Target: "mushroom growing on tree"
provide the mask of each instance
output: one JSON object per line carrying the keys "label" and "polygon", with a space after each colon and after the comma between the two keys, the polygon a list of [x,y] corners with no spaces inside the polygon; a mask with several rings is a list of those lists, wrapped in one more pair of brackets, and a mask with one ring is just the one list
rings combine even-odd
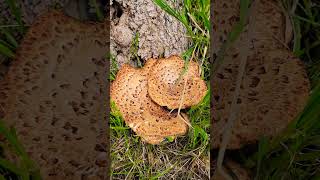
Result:
{"label": "mushroom growing on tree", "polygon": [[[84,23],[66,16],[61,11],[51,11],[38,18],[30,28],[22,41],[5,79],[0,94],[5,99],[1,101],[5,123],[16,129],[17,136],[21,141],[27,152],[40,168],[42,178],[47,180],[54,179],[106,179],[107,149],[106,114],[105,103],[107,99],[107,65],[104,58],[108,50],[108,27],[107,22],[101,23]],[[7,152],[8,157],[14,158]]]}
{"label": "mushroom growing on tree", "polygon": [[134,68],[127,64],[124,64],[119,71],[114,82],[112,83],[111,90],[111,98],[115,103],[127,125],[139,136],[145,141],[151,144],[158,144],[162,142],[165,137],[172,136],[182,135],[186,133],[188,129],[188,117],[183,113],[179,114],[175,112],[170,112],[152,101],[148,93],[148,78],[153,70],[153,66],[157,63],[155,59],[149,59],[146,63],[143,68],[140,69]]}

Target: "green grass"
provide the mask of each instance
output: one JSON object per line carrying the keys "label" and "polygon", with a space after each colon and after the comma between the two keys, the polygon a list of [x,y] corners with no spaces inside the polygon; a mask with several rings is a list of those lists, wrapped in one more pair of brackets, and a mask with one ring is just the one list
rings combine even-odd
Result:
{"label": "green grass", "polygon": [[10,27],[3,27],[1,28],[0,29],[0,38],[1,36],[0,43],[0,54],[6,57],[7,58],[14,58],[16,47],[17,49],[18,44],[12,33],[10,33]]}
{"label": "green grass", "polygon": [[[41,178],[39,168],[36,163],[31,160],[16,136],[14,129],[8,129],[5,125],[2,119],[0,119],[0,135],[4,137],[6,141],[0,141],[0,180],[4,179],[11,180],[40,180]],[[6,61],[7,60],[11,61],[15,56],[15,52],[18,47],[19,41],[16,37],[25,35],[26,28],[23,22],[21,14],[21,10],[18,6],[16,0],[5,0],[6,5],[8,6],[12,15],[14,19],[14,24],[7,24],[7,21],[4,19],[0,19],[0,55],[4,56]],[[95,0],[91,0],[90,3],[96,10],[98,20],[102,21],[103,16]],[[4,153],[16,157],[18,161],[14,163],[8,160],[4,155]],[[110,79],[114,78],[116,74],[111,74]],[[112,68],[116,68],[115,64],[112,64]],[[4,61],[0,61],[0,64],[4,62]]]}
{"label": "green grass", "polygon": [[294,39],[292,43],[292,48],[294,53],[298,56],[305,61],[308,67],[309,76],[311,80],[313,87],[319,83],[320,75],[320,13],[320,2],[313,0],[301,0],[297,1],[289,0],[282,0],[285,8],[293,24],[294,35]]}
{"label": "green grass", "polygon": [[13,163],[9,161],[2,156],[0,158],[0,170],[3,178],[4,178],[3,174],[7,174],[5,178],[10,179],[14,177],[18,179],[25,180],[41,180],[39,168],[37,166],[29,157],[21,144],[18,139],[14,129],[8,129],[5,125],[1,119],[0,122],[0,134],[4,136],[6,139],[6,141],[1,141],[0,144],[0,148],[1,146],[3,152],[3,150],[11,152],[6,152],[7,154],[9,153],[13,153],[13,155],[19,159],[19,163]]}
{"label": "green grass", "polygon": [[[37,167],[36,163],[31,160],[24,149],[22,145],[19,141],[17,137],[14,129],[8,129],[5,125],[2,119],[0,119],[0,135],[4,137],[5,141],[0,141],[0,151],[1,149],[0,158],[0,179],[7,179],[36,180],[41,180],[39,168]],[[24,34],[26,30],[22,20],[21,14],[21,10],[19,9],[15,0],[5,0],[13,16],[16,23],[14,24],[5,24],[4,20],[0,21],[0,55],[4,56],[7,60],[11,60],[15,56],[15,52],[18,46],[18,41],[15,37],[18,35]],[[14,163],[8,160],[4,155],[4,153],[15,157],[19,161]]]}
{"label": "green grass", "polygon": [[134,61],[135,66],[141,68],[143,65],[144,64],[142,59],[140,58],[138,54],[139,46],[139,33],[137,33],[135,34],[130,46],[130,59],[133,63]]}
{"label": "green grass", "polygon": [[196,107],[191,108],[188,113],[190,115],[194,129],[190,130],[188,135],[184,137],[180,137],[172,142],[169,137],[166,141],[159,145],[152,145],[142,142],[140,138],[136,136],[124,122],[120,113],[113,102],[111,102],[111,112],[110,116],[111,140],[112,145],[111,150],[112,163],[111,172],[113,179],[121,179],[138,177],[141,179],[156,179],[161,178],[180,177],[183,179],[189,179],[193,178],[208,179],[208,169],[204,169],[208,165],[209,159],[208,136],[207,131],[203,131],[202,127],[209,128],[208,124],[203,121],[209,121],[209,119],[202,120],[204,114],[208,114],[210,111],[210,107],[206,105],[206,101],[210,99],[207,95],[205,100]]}
{"label": "green grass", "polygon": [[[287,129],[277,135],[273,138],[262,138],[259,142],[256,148],[250,146],[248,154],[248,149],[241,149],[237,152],[237,159],[248,168],[252,170],[254,179],[261,180],[300,180],[311,179],[313,180],[320,179],[320,100],[320,23],[320,5],[319,1],[311,0],[282,0],[283,7],[290,18],[292,24],[294,37],[289,46],[294,54],[304,61],[307,67],[309,77],[311,81],[312,89],[308,103],[301,114],[292,122],[288,125]],[[240,20],[229,36],[227,41],[221,48],[216,62],[213,68],[213,72],[217,68],[223,59],[223,55],[230,45],[239,35],[243,28],[243,24],[240,16]],[[243,18],[249,9],[245,7],[250,1],[245,0],[241,0],[241,12]]]}
{"label": "green grass", "polygon": [[89,6],[93,7],[94,8],[97,20],[101,22],[104,20],[104,16],[102,11],[97,2],[97,0],[89,0]]}
{"label": "green grass", "polygon": [[[176,139],[169,137],[159,145],[152,145],[142,142],[124,122],[114,103],[111,101],[111,108],[112,112],[110,116],[111,140],[112,175],[113,179],[130,179],[139,177],[141,179],[164,179],[168,178],[189,179],[209,179],[209,141],[210,137],[209,133],[210,129],[210,89],[199,104],[185,111],[189,116],[192,127],[184,137],[179,137]],[[167,13],[180,21],[186,27],[186,34],[190,39],[190,46],[182,55],[186,62],[192,60],[196,60],[201,65],[202,71],[202,78],[209,81],[210,71],[210,67],[208,51],[210,40],[209,34],[210,24],[209,20],[210,14],[210,0],[187,0],[183,1],[183,6],[179,9],[173,8],[168,1],[160,0],[154,0],[154,3]],[[143,62],[138,55],[139,34],[136,34],[132,41],[130,51],[131,56],[130,59],[138,67],[143,66]],[[112,74],[116,74],[117,68],[113,68]]]}
{"label": "green grass", "polygon": [[251,1],[249,0],[240,0],[240,18],[239,20],[232,29],[230,33],[228,35],[226,41],[218,50],[217,58],[215,59],[214,64],[212,68],[212,72],[216,72],[224,58],[225,54],[230,47],[239,37],[242,31],[244,30],[245,26],[245,22],[247,18],[249,9],[249,6]]}
{"label": "green grass", "polygon": [[10,9],[11,14],[14,16],[15,20],[16,21],[18,26],[17,26],[20,32],[20,33],[24,33],[25,29],[24,24],[22,18],[21,9],[19,8],[16,0],[5,0],[6,5],[7,4]]}
{"label": "green grass", "polygon": [[[209,166],[209,147],[210,113],[210,89],[199,104],[190,108],[187,112],[190,118],[191,124],[193,128],[189,130],[188,134],[184,137],[180,137],[175,140],[168,136],[166,141],[159,145],[152,145],[142,142],[140,138],[136,136],[132,130],[126,125],[122,118],[121,114],[112,100],[111,103],[110,123],[111,135],[111,155],[112,161],[111,174],[114,179],[121,179],[137,177],[141,179],[153,179],[175,177],[180,177],[184,179],[197,178],[204,179],[208,179],[208,169],[205,168]],[[111,68],[111,74],[116,74],[117,68]],[[116,61],[113,58],[112,64]]]}
{"label": "green grass", "polygon": [[119,69],[118,70],[117,60],[116,62],[116,57],[111,54],[109,55],[107,55],[107,59],[110,59],[111,61],[110,66],[110,70],[109,81],[111,82],[115,80],[116,76],[117,73]]}
{"label": "green grass", "polygon": [[184,59],[188,61],[189,60],[197,60],[200,62],[202,70],[202,76],[204,80],[209,80],[210,76],[210,64],[209,60],[208,51],[210,44],[210,26],[211,28],[210,19],[210,0],[184,0],[183,5],[180,9],[176,9],[169,5],[168,1],[162,0],[153,0],[159,7],[170,15],[174,17],[178,20],[185,26],[186,30],[186,35],[190,38],[191,42],[189,49],[183,54]]}
{"label": "green grass", "polygon": [[256,175],[257,179],[310,179],[315,177],[320,177],[319,167],[320,153],[320,102],[320,84],[318,87],[314,88],[311,96],[306,107],[299,117],[288,126],[286,130],[275,137],[271,139],[265,138],[262,139],[259,144],[258,152],[253,155],[247,162],[247,167],[256,168]]}
{"label": "green grass", "polygon": [[[247,62],[247,58],[241,58],[240,61],[239,71],[237,77],[235,89],[234,93],[232,95],[232,99],[230,112],[228,116],[228,120],[225,126],[225,129],[222,138],[221,144],[218,152],[217,163],[216,167],[220,174],[222,174],[225,179],[231,179],[231,176],[223,170],[223,162],[225,158],[225,155],[228,143],[231,137],[232,133],[232,129],[234,124],[237,119],[239,113],[237,105],[237,99],[240,93],[241,86],[241,82],[245,74],[245,70]],[[226,52],[227,52],[232,44],[237,40],[244,29],[246,24],[245,23],[249,13],[249,8],[251,1],[249,0],[240,0],[240,17],[239,22],[235,24],[231,31],[228,35],[226,41],[218,51],[217,57],[215,60],[212,72],[214,75],[222,62]]]}
{"label": "green grass", "polygon": [[[16,48],[18,47],[18,40],[16,40],[15,35],[20,34],[24,34],[26,29],[22,20],[21,11],[18,7],[17,2],[16,0],[5,0],[5,2],[9,8],[11,13],[14,18],[14,24],[5,24],[7,23],[5,19],[0,19],[0,54],[8,59],[10,59],[14,58]],[[2,63],[1,60],[0,63]]]}

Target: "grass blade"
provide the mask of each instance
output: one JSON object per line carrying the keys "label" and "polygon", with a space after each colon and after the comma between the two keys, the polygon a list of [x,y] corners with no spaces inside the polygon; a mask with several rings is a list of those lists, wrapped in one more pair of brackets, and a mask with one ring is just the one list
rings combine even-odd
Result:
{"label": "grass blade", "polygon": [[104,18],[101,10],[99,6],[98,5],[97,1],[95,0],[90,0],[90,4],[94,7],[98,21],[102,22]]}
{"label": "grass blade", "polygon": [[14,52],[12,51],[5,45],[0,42],[0,54],[1,54],[7,57],[12,58],[14,57]]}
{"label": "grass blade", "polygon": [[10,34],[7,30],[3,29],[2,32],[5,36],[9,44],[10,43],[14,48],[15,50],[18,46],[18,43],[13,36],[13,35]]}
{"label": "grass blade", "polygon": [[14,129],[10,129],[10,130],[7,128],[2,120],[0,120],[0,134],[2,134],[8,141],[13,148],[13,150],[20,159],[22,168],[20,168],[20,174],[24,180],[29,180],[30,173],[35,175],[40,174],[39,171],[39,170],[34,163],[28,156],[22,145],[18,140]]}
{"label": "grass blade", "polygon": [[14,49],[14,47],[12,45],[5,41],[0,39],[0,44],[1,44],[6,47],[10,49]]}
{"label": "grass blade", "polygon": [[8,31],[4,29],[2,29],[1,33],[2,31],[2,33],[6,38],[8,43],[10,43],[11,47],[12,45],[15,50],[18,46],[18,43],[14,37],[12,37],[14,36],[10,34],[9,31]]}
{"label": "grass blade", "polygon": [[171,7],[168,3],[163,0],[153,0],[153,2],[157,4],[159,7],[170,15],[174,17],[180,21],[186,26],[188,26],[188,22],[187,24],[186,22],[178,12]]}
{"label": "grass blade", "polygon": [[16,166],[16,165],[5,159],[1,158],[0,159],[0,167],[4,168],[12,172],[13,173],[18,174],[16,175],[21,175],[21,169]]}
{"label": "grass blade", "polygon": [[20,32],[23,33],[24,31],[24,25],[23,23],[21,11],[17,4],[16,0],[5,0],[5,1],[9,7],[9,8],[11,12],[11,14],[13,14],[17,22],[20,26],[19,27]]}
{"label": "grass blade", "polygon": [[233,27],[231,31],[228,35],[226,42],[222,45],[218,52],[217,58],[216,59],[214,63],[212,68],[212,72],[216,72],[224,58],[226,52],[232,44],[234,41],[238,39],[245,26],[245,22],[247,15],[248,17],[249,10],[250,0],[241,0],[240,3],[240,19],[238,23]]}

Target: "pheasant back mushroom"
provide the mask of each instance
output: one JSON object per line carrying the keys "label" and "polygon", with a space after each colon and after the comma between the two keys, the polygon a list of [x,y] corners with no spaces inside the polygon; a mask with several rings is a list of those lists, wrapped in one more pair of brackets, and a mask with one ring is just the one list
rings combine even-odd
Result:
{"label": "pheasant back mushroom", "polygon": [[[254,143],[262,136],[272,136],[278,133],[286,127],[299,113],[303,109],[308,97],[309,91],[309,83],[303,63],[284,47],[282,43],[284,31],[281,27],[282,21],[272,18],[282,16],[281,10],[277,8],[275,1],[257,0],[251,6],[252,10],[245,30],[238,39],[227,52],[219,69],[213,75],[212,79],[216,86],[213,86],[213,96],[214,100],[213,107],[215,112],[212,116],[213,120],[213,147],[218,148],[221,144],[223,135],[230,113],[231,104],[236,87],[236,82],[239,71],[240,62],[244,57],[247,60],[246,67],[240,88],[239,95],[236,102],[239,110],[238,116],[233,126],[232,133],[228,146],[229,149],[237,149],[247,144]],[[232,16],[237,17],[237,13]],[[229,13],[235,13],[233,10]]]}
{"label": "pheasant back mushroom", "polygon": [[196,62],[192,61],[189,62],[186,67],[186,69],[184,72],[185,65],[185,61],[177,56],[172,56],[168,58],[159,59],[150,72],[150,76],[148,80],[148,92],[152,100],[159,104],[159,105],[168,107],[170,109],[177,109],[179,108],[184,109],[191,106],[199,103],[205,95],[207,90],[206,86],[205,81],[201,79],[199,72],[199,66]]}
{"label": "pheasant back mushroom", "polygon": [[148,93],[148,77],[151,69],[156,62],[154,59],[149,59],[142,69],[133,68],[127,64],[123,65],[119,71],[116,78],[111,87],[111,98],[115,103],[120,111],[127,125],[142,138],[142,139],[151,144],[158,144],[163,141],[165,137],[172,136],[182,135],[186,133],[188,129],[187,121],[188,120],[185,114],[171,113],[151,100]]}
{"label": "pheasant back mushroom", "polygon": [[107,65],[104,59],[108,49],[108,28],[106,23],[83,23],[66,16],[61,11],[50,11],[37,19],[25,36],[10,67],[6,79],[4,80],[5,88],[0,94],[5,97],[5,102],[0,101],[4,108],[4,121],[10,126],[15,128],[18,136],[29,155],[40,167],[42,179],[106,179],[107,140],[105,105],[107,95],[106,82]]}

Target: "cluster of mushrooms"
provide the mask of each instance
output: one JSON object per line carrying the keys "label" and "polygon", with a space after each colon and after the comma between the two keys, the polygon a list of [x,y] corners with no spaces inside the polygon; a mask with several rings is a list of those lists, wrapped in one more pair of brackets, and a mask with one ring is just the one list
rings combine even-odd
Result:
{"label": "cluster of mushrooms", "polygon": [[[206,94],[207,88],[204,80],[201,79],[199,66],[196,62],[190,61],[185,67],[185,61],[178,56],[170,56],[169,58],[157,59],[148,59],[143,68],[134,68],[127,64],[123,65],[119,71],[114,82],[111,84],[111,98],[115,103],[121,113],[126,124],[139,136],[148,143],[153,144],[159,144],[167,137],[175,137],[186,133],[190,124],[187,115],[179,111],[197,104],[198,104]],[[172,110],[178,110],[177,112]]]}

